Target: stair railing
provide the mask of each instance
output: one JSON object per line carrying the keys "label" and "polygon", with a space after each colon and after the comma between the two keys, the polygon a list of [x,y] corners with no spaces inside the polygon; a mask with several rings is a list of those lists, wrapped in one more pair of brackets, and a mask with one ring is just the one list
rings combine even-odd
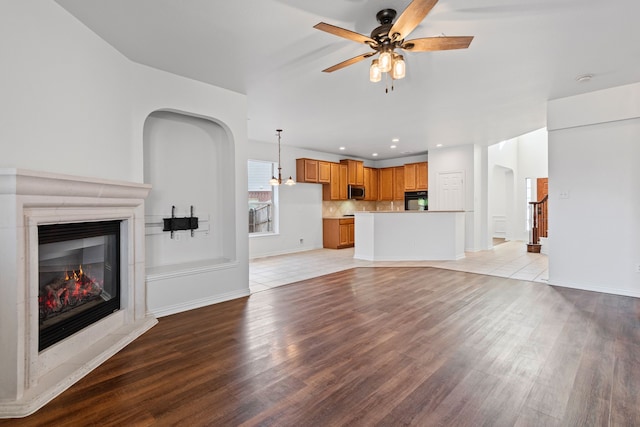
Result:
{"label": "stair railing", "polygon": [[545,195],[540,201],[534,202],[529,202],[532,208],[531,210],[532,214],[532,228],[530,244],[536,245],[540,243],[540,237],[547,237],[548,229],[548,195]]}

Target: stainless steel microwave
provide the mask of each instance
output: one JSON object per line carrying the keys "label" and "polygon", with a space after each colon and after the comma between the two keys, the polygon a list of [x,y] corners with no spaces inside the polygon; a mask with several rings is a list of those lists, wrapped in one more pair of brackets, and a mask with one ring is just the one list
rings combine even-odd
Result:
{"label": "stainless steel microwave", "polygon": [[353,199],[360,200],[365,198],[365,190],[364,186],[350,185],[348,185],[348,197],[349,199]]}

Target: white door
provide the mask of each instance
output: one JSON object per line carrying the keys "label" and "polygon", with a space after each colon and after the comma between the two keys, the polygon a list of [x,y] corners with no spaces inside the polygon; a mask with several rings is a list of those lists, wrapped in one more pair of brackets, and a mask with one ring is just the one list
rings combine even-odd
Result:
{"label": "white door", "polygon": [[438,172],[437,177],[437,193],[438,197],[437,202],[437,210],[464,210],[464,171],[457,171],[455,172]]}

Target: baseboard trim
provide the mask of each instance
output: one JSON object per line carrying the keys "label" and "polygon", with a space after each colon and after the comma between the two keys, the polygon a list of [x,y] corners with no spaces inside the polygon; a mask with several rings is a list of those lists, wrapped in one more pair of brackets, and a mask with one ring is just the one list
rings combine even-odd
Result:
{"label": "baseboard trim", "polygon": [[623,289],[619,289],[599,286],[581,285],[565,282],[552,280],[550,279],[548,283],[549,285],[568,288],[589,291],[622,296],[626,296],[631,297],[640,298],[640,292]]}
{"label": "baseboard trim", "polygon": [[207,306],[239,298],[245,297],[250,295],[250,291],[247,287],[246,289],[215,295],[208,297],[190,301],[183,303],[167,306],[151,311],[151,314],[158,318],[182,312]]}

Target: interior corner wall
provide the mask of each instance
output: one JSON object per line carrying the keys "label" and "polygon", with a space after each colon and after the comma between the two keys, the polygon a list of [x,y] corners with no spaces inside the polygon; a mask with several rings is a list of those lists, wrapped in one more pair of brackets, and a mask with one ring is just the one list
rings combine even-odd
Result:
{"label": "interior corner wall", "polygon": [[206,279],[211,281],[181,293],[180,305],[175,302],[175,288],[151,286],[147,293],[149,311],[161,314],[248,295],[248,242],[245,217],[247,202],[247,129],[247,96],[131,62],[55,2],[48,0],[0,2],[0,49],[3,53],[3,77],[0,81],[0,142],[2,149],[0,167],[26,169],[124,181],[144,182],[143,130],[145,121],[152,112],[160,110],[180,112],[213,121],[222,127],[231,146],[230,174],[225,178],[229,191],[234,193],[229,208],[224,210],[226,231],[235,244],[234,262]]}
{"label": "interior corner wall", "polygon": [[130,61],[79,22],[55,2],[48,0],[0,1],[0,50],[2,54],[2,78],[0,82],[0,142],[1,146],[0,167],[19,168],[81,176],[133,181],[140,166],[132,155],[131,132],[132,123],[130,107],[132,100]]}
{"label": "interior corner wall", "polygon": [[637,165],[640,154],[640,83],[552,101],[548,104],[549,150],[549,280],[551,284],[616,294],[640,297],[640,275],[637,271],[640,261],[640,192],[637,187],[640,182],[640,169]]}

